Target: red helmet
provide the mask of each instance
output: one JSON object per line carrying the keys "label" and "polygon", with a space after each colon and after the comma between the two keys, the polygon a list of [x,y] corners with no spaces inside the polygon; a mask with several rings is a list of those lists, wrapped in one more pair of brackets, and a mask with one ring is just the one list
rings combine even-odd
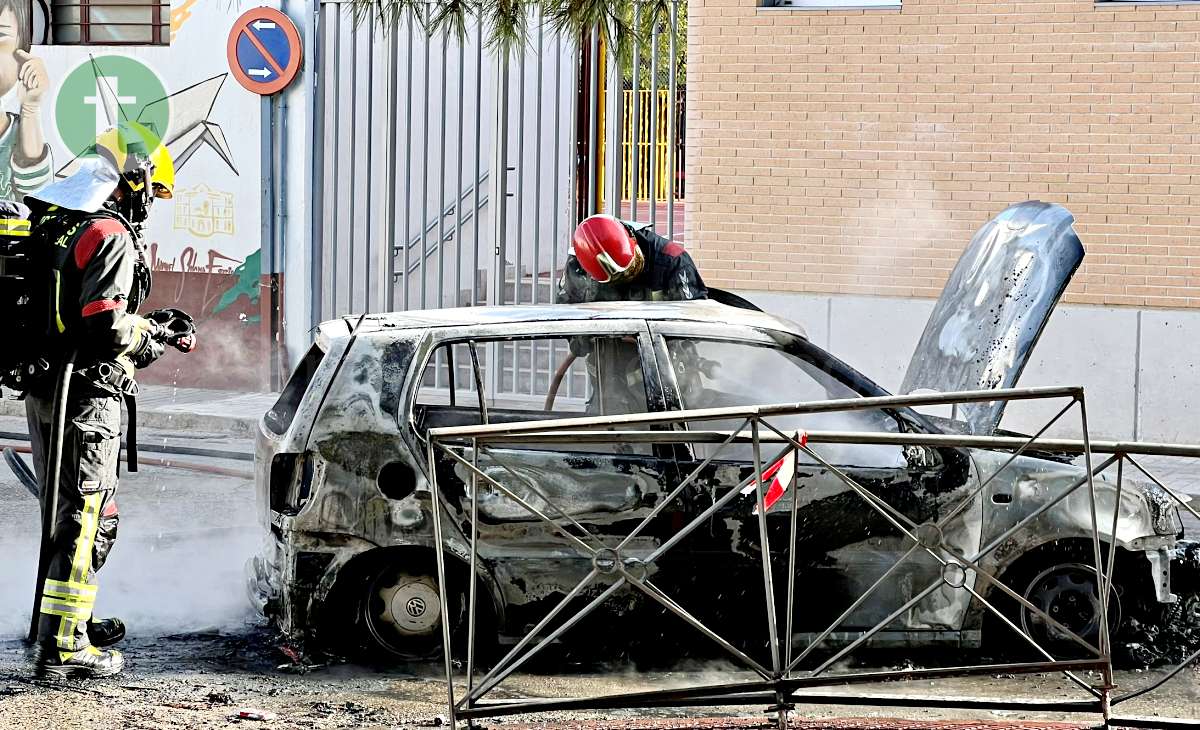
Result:
{"label": "red helmet", "polygon": [[600,283],[616,282],[634,277],[641,271],[642,255],[633,236],[619,220],[609,215],[593,215],[582,221],[575,230],[572,241],[575,256],[586,273]]}

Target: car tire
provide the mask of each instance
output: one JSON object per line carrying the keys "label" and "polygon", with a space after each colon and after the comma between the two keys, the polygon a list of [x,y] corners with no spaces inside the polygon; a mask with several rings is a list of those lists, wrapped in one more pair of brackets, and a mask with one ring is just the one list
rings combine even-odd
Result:
{"label": "car tire", "polygon": [[441,658],[443,654],[443,620],[449,619],[453,644],[458,644],[466,628],[466,602],[464,594],[452,584],[448,594],[449,611],[441,605],[436,574],[409,567],[382,566],[368,574],[357,600],[356,619],[367,654],[372,660],[386,662],[414,662]]}
{"label": "car tire", "polygon": [[[1045,567],[1014,588],[1028,601],[1080,638],[1095,646],[1099,646],[1103,613],[1095,568],[1090,565],[1066,558]],[[1085,658],[1094,654],[1070,637],[1068,633],[1025,605],[1019,605],[1017,626],[1056,658]],[[1108,619],[1113,638],[1118,635],[1122,624],[1122,588],[1115,581],[1108,602]]]}
{"label": "car tire", "polygon": [[[1002,579],[1007,586],[1047,612],[1090,643],[1098,644],[1099,608],[1091,544],[1052,544],[1028,553],[1007,571]],[[1144,565],[1136,560],[1137,556],[1119,550],[1109,606],[1113,662],[1119,666],[1143,666],[1151,662],[1144,637],[1144,628],[1162,623],[1162,608],[1156,601]],[[1056,659],[1088,658],[1096,656],[1045,621],[1038,620],[1037,614],[997,590],[992,590],[993,603],[1013,623],[1027,632]],[[1045,658],[997,617],[985,614],[983,644],[999,654],[1018,659],[1039,661]],[[1107,560],[1107,546],[1101,550]]]}

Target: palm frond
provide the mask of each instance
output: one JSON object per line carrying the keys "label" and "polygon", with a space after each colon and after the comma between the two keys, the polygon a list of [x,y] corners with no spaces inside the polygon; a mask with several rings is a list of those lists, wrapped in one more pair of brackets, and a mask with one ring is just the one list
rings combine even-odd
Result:
{"label": "palm frond", "polygon": [[648,40],[656,26],[669,26],[670,13],[672,0],[638,0],[639,11],[636,18],[637,25],[634,31],[642,40]]}
{"label": "palm frond", "polygon": [[[579,40],[594,29],[598,32],[606,47],[620,55],[625,55],[634,41],[641,41],[648,37],[646,30],[652,27],[651,20],[658,13],[653,9],[659,6],[666,8],[669,0],[541,0],[546,16],[557,30],[568,34]],[[639,22],[635,24],[635,5],[641,9],[637,14]]]}
{"label": "palm frond", "polygon": [[528,38],[528,11],[533,4],[540,0],[491,0],[485,4],[485,24],[490,28],[488,44],[502,53],[510,53]]}
{"label": "palm frond", "polygon": [[481,16],[488,31],[487,45],[502,52],[512,52],[528,39],[531,14],[539,14],[550,28],[581,41],[593,30],[597,31],[608,50],[624,57],[634,42],[648,42],[655,28],[667,27],[671,4],[679,0],[351,0],[348,4],[355,23],[377,23],[385,31],[403,21],[414,19],[431,35],[443,30],[452,33],[460,40],[466,36],[468,21]]}
{"label": "palm frond", "polygon": [[356,27],[365,23],[376,24],[385,30],[406,17],[410,12],[414,12],[422,4],[422,0],[352,0],[349,4],[349,11]]}
{"label": "palm frond", "polygon": [[460,41],[465,37],[467,30],[467,20],[480,12],[480,4],[469,0],[438,0],[429,25],[429,33],[433,34],[442,29],[447,29]]}

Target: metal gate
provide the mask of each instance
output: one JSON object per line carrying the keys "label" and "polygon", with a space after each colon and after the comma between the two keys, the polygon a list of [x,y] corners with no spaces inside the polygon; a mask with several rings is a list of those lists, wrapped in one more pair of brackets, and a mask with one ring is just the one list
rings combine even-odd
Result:
{"label": "metal gate", "polygon": [[[316,75],[313,157],[314,190],[311,289],[312,323],[353,313],[493,304],[544,304],[552,301],[572,228],[581,217],[600,210],[651,223],[668,237],[682,233],[682,87],[681,0],[672,0],[649,35],[620,60],[591,33],[582,42],[536,15],[529,17],[527,42],[505,55],[491,47],[485,19],[469,18],[461,39],[451,30],[426,32],[437,3],[426,2],[412,12],[392,13],[390,3],[375,5],[367,18],[364,4],[326,0],[318,5],[314,60]],[[639,2],[636,21],[652,5]]]}

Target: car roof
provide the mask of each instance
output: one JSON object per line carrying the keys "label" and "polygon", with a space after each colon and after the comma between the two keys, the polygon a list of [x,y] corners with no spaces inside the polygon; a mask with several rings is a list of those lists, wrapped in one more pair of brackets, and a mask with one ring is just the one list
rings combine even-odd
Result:
{"label": "car roof", "polygon": [[352,315],[322,323],[320,332],[331,338],[349,335],[357,325],[359,335],[387,330],[536,322],[635,319],[654,321],[676,321],[727,324],[783,331],[807,338],[805,330],[795,322],[758,311],[733,307],[708,300],[674,302],[602,302],[566,305],[520,305],[465,307]]}

